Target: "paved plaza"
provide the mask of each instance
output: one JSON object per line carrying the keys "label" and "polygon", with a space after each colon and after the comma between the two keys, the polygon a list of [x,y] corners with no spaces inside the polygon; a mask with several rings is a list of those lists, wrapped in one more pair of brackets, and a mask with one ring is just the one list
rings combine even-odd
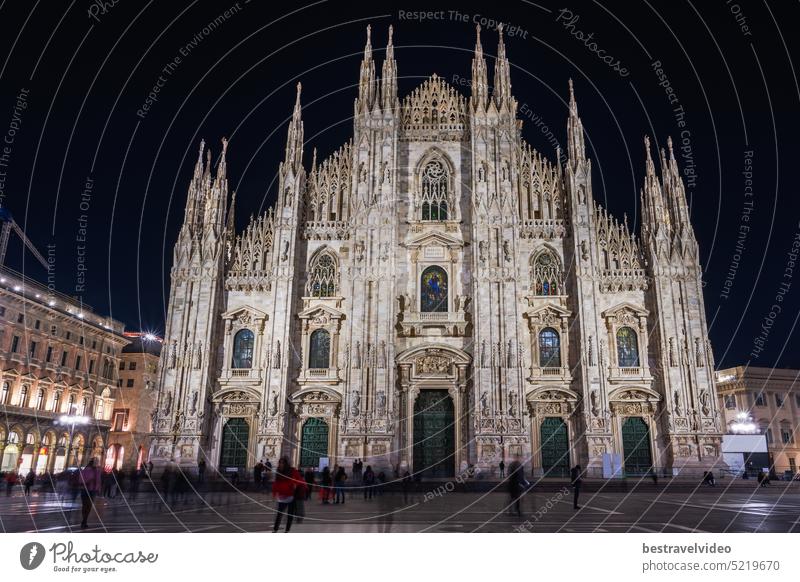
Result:
{"label": "paved plaza", "polygon": [[[508,514],[508,496],[501,487],[478,492],[448,491],[443,484],[421,483],[418,491],[409,494],[407,502],[402,492],[390,492],[366,501],[360,489],[349,489],[345,505],[323,505],[316,494],[305,505],[305,520],[293,525],[292,532],[717,532],[800,532],[800,490],[797,485],[775,484],[768,488],[744,487],[707,488],[637,485],[622,491],[591,485],[581,495],[579,511],[573,510],[571,492],[555,484],[530,491],[522,498],[522,517]],[[89,532],[265,532],[271,530],[276,508],[271,496],[262,492],[192,492],[167,504],[161,494],[152,491],[138,494],[136,499],[122,496],[97,499],[97,514],[91,513]],[[80,500],[63,499],[52,493],[35,493],[28,498],[16,493],[10,497],[0,496],[0,526],[4,532],[80,532]]]}

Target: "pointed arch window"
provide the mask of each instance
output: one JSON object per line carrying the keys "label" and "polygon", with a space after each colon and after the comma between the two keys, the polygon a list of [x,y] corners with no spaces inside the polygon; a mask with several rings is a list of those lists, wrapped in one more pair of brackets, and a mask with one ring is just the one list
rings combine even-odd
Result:
{"label": "pointed arch window", "polygon": [[3,382],[2,387],[0,391],[0,405],[5,405],[8,403],[8,399],[10,390],[9,382]]}
{"label": "pointed arch window", "polygon": [[450,213],[448,205],[449,197],[450,175],[443,161],[434,159],[428,162],[423,168],[421,178],[421,194],[420,198],[421,208],[421,221],[443,221],[448,219]]}
{"label": "pointed arch window", "polygon": [[545,250],[532,258],[531,271],[532,289],[535,295],[544,296],[559,295],[563,293],[562,288],[562,276],[559,261],[551,251]]}
{"label": "pointed arch window", "polygon": [[420,286],[420,312],[448,312],[448,282],[447,273],[440,266],[432,266],[425,269],[421,275]]}
{"label": "pointed arch window", "polygon": [[29,389],[28,385],[23,385],[21,388],[18,400],[18,407],[24,407],[27,401]]}
{"label": "pointed arch window", "polygon": [[45,389],[39,389],[37,393],[36,402],[34,408],[38,410],[44,410],[45,398]]}
{"label": "pointed arch window", "polygon": [[252,331],[248,329],[242,329],[234,335],[232,368],[247,369],[252,368],[253,353],[254,339],[254,335]]}
{"label": "pointed arch window", "polygon": [[310,337],[309,362],[309,368],[314,369],[325,369],[329,368],[330,362],[330,335],[328,331],[323,329],[318,329],[313,332]]}
{"label": "pointed arch window", "polygon": [[618,367],[639,367],[639,360],[638,337],[636,332],[631,327],[621,327],[617,332],[617,345]]}
{"label": "pointed arch window", "polygon": [[557,331],[552,328],[545,328],[539,332],[539,364],[541,368],[557,368],[561,367],[560,341],[560,337]]}
{"label": "pointed arch window", "polygon": [[338,277],[336,260],[329,253],[324,252],[314,259],[311,265],[309,280],[307,286],[307,292],[310,297],[328,297],[335,296],[337,292],[337,283]]}

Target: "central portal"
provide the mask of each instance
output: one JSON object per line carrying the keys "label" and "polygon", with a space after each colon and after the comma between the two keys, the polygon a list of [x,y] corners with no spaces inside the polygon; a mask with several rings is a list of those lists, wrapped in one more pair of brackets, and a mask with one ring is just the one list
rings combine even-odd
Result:
{"label": "central portal", "polygon": [[455,473],[455,423],[453,402],[447,390],[426,390],[421,390],[414,406],[413,437],[414,447],[414,472],[424,477],[441,478],[453,477]]}

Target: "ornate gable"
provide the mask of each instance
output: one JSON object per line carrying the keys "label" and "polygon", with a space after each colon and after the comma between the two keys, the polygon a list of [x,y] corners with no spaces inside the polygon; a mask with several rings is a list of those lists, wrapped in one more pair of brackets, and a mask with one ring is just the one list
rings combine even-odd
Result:
{"label": "ornate gable", "polygon": [[402,103],[402,114],[401,137],[408,140],[445,140],[460,141],[467,137],[467,111],[465,98],[435,73],[407,97]]}

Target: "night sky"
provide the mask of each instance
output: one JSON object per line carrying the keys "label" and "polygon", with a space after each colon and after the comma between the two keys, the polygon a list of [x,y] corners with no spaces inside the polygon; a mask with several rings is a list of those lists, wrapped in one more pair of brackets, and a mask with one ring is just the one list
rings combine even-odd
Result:
{"label": "night sky", "polygon": [[[644,133],[662,148],[671,134],[684,171],[704,270],[706,308],[717,366],[750,365],[800,367],[795,337],[800,301],[800,269],[791,270],[800,234],[797,181],[800,90],[792,59],[800,56],[796,27],[800,12],[797,2],[577,2],[563,3],[515,1],[468,4],[353,2],[277,3],[256,0],[71,2],[0,1],[0,193],[3,203],[42,253],[52,258],[55,287],[126,323],[127,329],[163,331],[172,250],[182,219],[186,192],[201,137],[218,153],[222,136],[227,138],[230,186],[237,191],[237,228],[272,204],[297,82],[302,80],[307,168],[315,145],[322,160],[351,136],[353,103],[367,24],[371,24],[378,75],[389,25],[393,24],[401,97],[434,72],[457,85],[469,78],[476,21],[483,22],[483,43],[491,76],[497,43],[496,20],[507,23],[506,47],[512,66],[512,87],[525,118],[524,139],[555,159],[547,128],[566,147],[567,81],[573,79],[593,165],[594,196],[619,218],[626,213],[637,232],[638,200],[644,172]],[[13,240],[5,264],[45,282],[48,273]],[[144,111],[149,93],[160,83],[157,99]],[[423,22],[414,11],[437,11]]]}

